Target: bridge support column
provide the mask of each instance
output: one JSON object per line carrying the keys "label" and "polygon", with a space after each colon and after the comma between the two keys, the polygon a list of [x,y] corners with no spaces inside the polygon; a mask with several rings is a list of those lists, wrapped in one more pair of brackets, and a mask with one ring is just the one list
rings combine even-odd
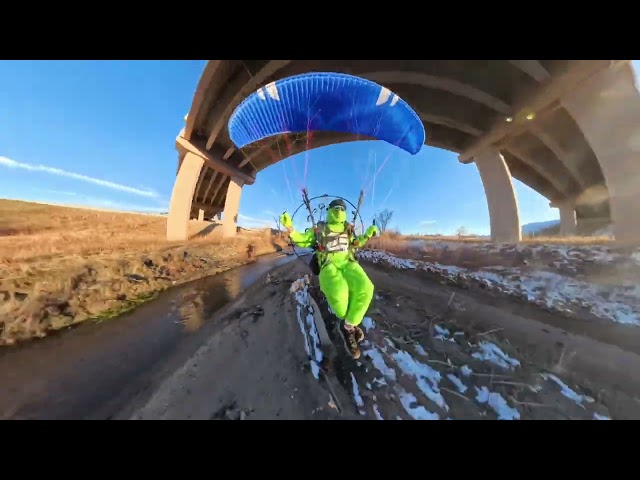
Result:
{"label": "bridge support column", "polygon": [[479,171],[486,195],[489,210],[492,241],[496,243],[515,243],[520,242],[522,237],[517,200],[509,169],[504,159],[496,149],[490,149],[476,156],[475,163]]}
{"label": "bridge support column", "polygon": [[242,180],[232,177],[230,179],[225,202],[224,211],[224,215],[222,223],[222,234],[224,238],[236,236],[237,231],[237,221],[243,184]]}
{"label": "bridge support column", "polygon": [[614,63],[610,68],[601,71],[579,85],[562,98],[562,103],[577,123],[598,159],[608,189],[613,231],[616,243],[623,245],[640,244],[640,221],[638,215],[638,210],[640,203],[640,116],[640,96],[636,79],[631,64],[627,61]]}
{"label": "bridge support column", "polygon": [[180,166],[174,185],[170,202],[167,222],[166,235],[167,241],[184,241],[188,240],[188,224],[190,217],[193,196],[201,170],[204,164],[204,158],[187,151]]}
{"label": "bridge support column", "polygon": [[555,204],[551,204],[551,208],[558,208],[560,215],[560,236],[566,237],[575,236],[577,233],[577,225],[576,208],[574,202],[568,201]]}
{"label": "bridge support column", "polygon": [[203,220],[204,222],[204,213],[205,213],[203,209],[199,209],[198,216],[198,221],[202,222]]}

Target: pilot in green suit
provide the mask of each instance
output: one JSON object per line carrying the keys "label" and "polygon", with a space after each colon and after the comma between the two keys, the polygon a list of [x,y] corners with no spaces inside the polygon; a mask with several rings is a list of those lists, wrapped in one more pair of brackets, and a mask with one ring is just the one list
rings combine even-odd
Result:
{"label": "pilot in green suit", "polygon": [[346,220],[346,206],[344,201],[338,199],[331,202],[328,209],[326,222],[319,222],[317,226],[302,233],[294,231],[290,214],[285,213],[280,217],[281,224],[289,231],[291,242],[302,248],[316,247],[320,270],[319,277],[320,287],[333,313],[340,319],[344,319],[343,332],[349,351],[354,358],[361,356],[357,344],[364,339],[364,334],[359,326],[364,317],[373,297],[374,287],[370,279],[354,257],[354,250],[363,246],[378,230],[375,225],[369,227],[364,235],[356,236],[351,225]]}

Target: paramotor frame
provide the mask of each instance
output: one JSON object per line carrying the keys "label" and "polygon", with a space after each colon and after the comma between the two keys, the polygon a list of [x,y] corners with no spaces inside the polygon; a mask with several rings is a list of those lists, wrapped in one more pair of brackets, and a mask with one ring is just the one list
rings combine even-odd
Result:
{"label": "paramotor frame", "polygon": [[[350,205],[354,209],[352,213],[356,215],[356,220],[359,219],[361,226],[361,231],[364,232],[364,223],[361,215],[359,209],[352,202],[345,198],[340,196],[335,195],[323,194],[308,199],[309,203],[310,202],[317,199],[324,199],[328,198],[335,199],[340,199],[344,201]],[[304,200],[295,210],[292,215],[292,224],[296,215],[301,208],[306,206]],[[303,261],[297,251],[294,243],[291,241],[292,250],[293,248],[294,253],[299,260]],[[314,224],[312,228],[316,226]]]}

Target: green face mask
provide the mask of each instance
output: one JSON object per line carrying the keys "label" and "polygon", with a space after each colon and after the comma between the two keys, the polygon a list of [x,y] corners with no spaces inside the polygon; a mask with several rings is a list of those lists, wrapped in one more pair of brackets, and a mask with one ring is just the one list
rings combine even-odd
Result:
{"label": "green face mask", "polygon": [[340,206],[336,206],[329,209],[327,215],[327,220],[329,224],[342,223],[346,222],[346,210]]}

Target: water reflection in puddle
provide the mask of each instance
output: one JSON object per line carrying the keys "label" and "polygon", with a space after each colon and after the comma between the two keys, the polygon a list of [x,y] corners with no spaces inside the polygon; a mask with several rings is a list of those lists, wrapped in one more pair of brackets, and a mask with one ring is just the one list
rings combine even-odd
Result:
{"label": "water reflection in puddle", "polygon": [[198,330],[212,314],[237,297],[247,288],[269,272],[273,268],[296,260],[295,256],[283,254],[276,257],[259,257],[255,263],[183,285],[180,293],[174,301],[174,309],[178,313],[176,321],[182,324],[186,332],[192,332]]}

